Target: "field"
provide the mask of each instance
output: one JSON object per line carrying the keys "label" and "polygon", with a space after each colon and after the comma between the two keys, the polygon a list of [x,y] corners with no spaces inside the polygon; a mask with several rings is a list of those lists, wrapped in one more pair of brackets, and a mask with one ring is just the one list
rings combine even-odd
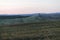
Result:
{"label": "field", "polygon": [[29,23],[18,24],[10,25],[4,25],[0,26],[0,39],[3,40],[60,40],[60,21],[40,21],[42,22]]}

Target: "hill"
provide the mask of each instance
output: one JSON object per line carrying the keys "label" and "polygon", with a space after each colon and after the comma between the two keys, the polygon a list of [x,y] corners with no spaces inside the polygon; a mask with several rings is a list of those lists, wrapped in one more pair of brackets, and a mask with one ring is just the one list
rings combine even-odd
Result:
{"label": "hill", "polygon": [[[8,17],[8,18],[4,18],[2,15],[3,19],[0,18],[0,40],[60,40],[60,14],[59,13],[58,14],[39,14],[39,13],[38,14],[31,14],[31,15],[29,15],[28,17],[25,15],[26,17],[23,17],[21,19],[20,14],[19,17],[16,18],[16,15],[14,15],[15,16],[15,18],[13,16],[10,15],[9,17],[7,16],[6,17]],[[11,18],[12,16],[13,18]],[[10,17],[10,18],[9,18]]]}
{"label": "hill", "polygon": [[[5,15],[5,16],[2,16],[2,15],[0,16],[0,25],[11,25],[11,24],[34,23],[34,22],[41,22],[41,21],[57,21],[57,20],[60,20],[60,14],[59,13],[54,13],[54,14],[40,14],[40,13],[36,13],[36,14],[29,14],[29,15],[28,14],[24,16],[23,15]],[[28,15],[28,16],[27,16]]]}
{"label": "hill", "polygon": [[45,22],[41,22],[31,23],[20,24],[10,25],[6,25],[0,26],[0,39],[3,40],[60,40],[60,21],[43,21]]}

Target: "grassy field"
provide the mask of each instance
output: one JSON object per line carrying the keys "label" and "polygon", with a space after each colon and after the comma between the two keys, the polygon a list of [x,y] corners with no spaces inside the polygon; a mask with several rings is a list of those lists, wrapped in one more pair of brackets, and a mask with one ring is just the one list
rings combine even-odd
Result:
{"label": "grassy field", "polygon": [[4,25],[0,26],[0,39],[3,40],[60,40],[60,21],[41,21],[43,22],[30,23],[18,24],[16,24],[12,25],[14,24],[10,25]]}

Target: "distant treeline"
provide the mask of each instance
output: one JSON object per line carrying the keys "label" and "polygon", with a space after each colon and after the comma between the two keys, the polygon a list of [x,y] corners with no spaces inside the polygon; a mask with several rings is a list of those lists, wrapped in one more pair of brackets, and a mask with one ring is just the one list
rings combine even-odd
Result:
{"label": "distant treeline", "polygon": [[30,16],[25,16],[17,15],[13,15],[11,16],[0,16],[0,19],[10,19],[21,18],[25,18]]}

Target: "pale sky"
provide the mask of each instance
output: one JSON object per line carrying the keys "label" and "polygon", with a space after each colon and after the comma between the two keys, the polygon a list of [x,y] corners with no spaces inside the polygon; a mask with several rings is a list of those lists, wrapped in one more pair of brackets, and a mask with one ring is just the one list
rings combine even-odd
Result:
{"label": "pale sky", "polygon": [[25,14],[30,13],[38,13],[42,12],[43,13],[56,12],[60,12],[60,0],[0,0],[0,14],[23,14],[27,13]]}

